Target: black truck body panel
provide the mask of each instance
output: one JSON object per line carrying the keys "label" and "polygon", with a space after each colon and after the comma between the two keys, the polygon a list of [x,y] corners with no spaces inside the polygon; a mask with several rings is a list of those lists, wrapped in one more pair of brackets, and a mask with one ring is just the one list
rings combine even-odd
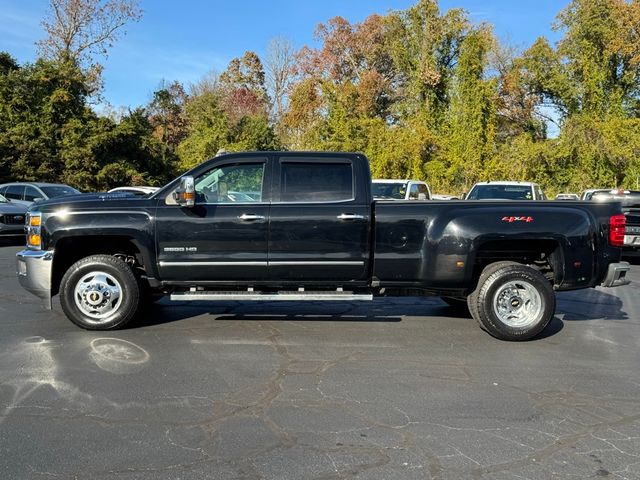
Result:
{"label": "black truck body panel", "polygon": [[[195,177],[215,166],[227,163],[262,162],[265,166],[261,202],[217,204],[196,204],[192,209],[166,203],[178,184],[178,178],[148,198],[110,194],[63,197],[35,204],[32,209],[42,213],[42,249],[56,251],[56,259],[67,244],[123,238],[132,243],[140,254],[146,278],[153,287],[200,286],[315,286],[367,288],[380,294],[384,288],[413,290],[417,289],[437,294],[463,295],[471,289],[483,264],[507,251],[507,258],[522,245],[523,256],[535,245],[545,245],[544,257],[552,264],[554,289],[566,290],[596,286],[603,281],[609,264],[620,260],[620,249],[608,245],[608,217],[621,213],[620,205],[613,203],[532,201],[372,201],[369,166],[365,156],[349,153],[256,152],[225,155],[206,162],[187,173]],[[282,201],[281,196],[282,169],[286,162],[349,163],[353,170],[353,197],[339,202],[307,201]],[[255,219],[249,222],[240,219],[249,214]]]}
{"label": "black truck body panel", "polygon": [[[512,247],[526,241],[548,240],[557,243],[560,248],[557,254],[562,255],[561,271],[556,272],[556,289],[563,290],[592,286],[599,283],[605,275],[608,264],[619,260],[619,249],[609,247],[603,226],[610,216],[620,212],[615,204],[592,204],[585,202],[533,202],[528,201],[506,202],[482,202],[448,201],[443,202],[376,202],[375,207],[375,236],[376,242],[374,275],[384,284],[395,282],[434,287],[438,289],[456,289],[471,284],[477,253],[485,246],[501,242]],[[508,221],[503,217],[524,217],[531,221]]]}

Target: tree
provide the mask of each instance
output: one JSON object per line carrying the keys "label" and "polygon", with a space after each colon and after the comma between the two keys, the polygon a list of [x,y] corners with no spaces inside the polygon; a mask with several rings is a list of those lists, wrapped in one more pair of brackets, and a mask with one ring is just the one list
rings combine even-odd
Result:
{"label": "tree", "polygon": [[265,64],[266,68],[266,81],[267,91],[273,102],[272,107],[271,118],[277,123],[281,118],[286,107],[287,95],[295,76],[294,66],[295,64],[295,52],[292,43],[285,38],[279,37],[271,40],[268,45]]}
{"label": "tree", "polygon": [[92,63],[94,55],[106,56],[109,49],[119,37],[124,26],[131,21],[139,21],[142,15],[137,0],[50,0],[49,11],[41,23],[48,36],[37,43],[41,53],[45,58],[76,62],[79,66]]}
{"label": "tree", "polygon": [[492,47],[494,39],[489,28],[480,28],[470,32],[462,41],[451,89],[451,105],[448,114],[446,144],[451,177],[466,188],[481,178],[485,170],[485,163],[492,157],[496,131],[496,83],[494,79],[485,79],[488,54]]}
{"label": "tree", "polygon": [[543,115],[539,108],[543,99],[538,93],[529,89],[527,81],[528,73],[524,67],[522,60],[512,46],[504,45],[494,42],[494,47],[490,53],[490,68],[496,71],[497,90],[496,105],[497,124],[496,139],[498,143],[505,142],[522,134],[529,134],[532,138],[540,140],[546,138],[546,122],[556,121],[551,117]]}
{"label": "tree", "polygon": [[39,60],[35,63],[18,67],[14,64],[10,69],[0,74],[0,172],[6,176],[28,180],[55,181],[61,176],[64,170],[64,163],[60,156],[64,136],[70,124],[76,119],[85,119],[93,115],[86,107],[86,100],[89,93],[86,87],[86,78],[82,72],[72,64],[55,61]]}
{"label": "tree", "polygon": [[244,116],[261,114],[268,115],[269,103],[265,83],[265,72],[260,58],[254,52],[248,51],[241,57],[232,59],[226,70],[220,75],[217,87],[219,91],[217,95],[222,107],[227,114],[229,121],[234,124],[240,122]]}
{"label": "tree", "polygon": [[256,150],[275,150],[281,148],[280,141],[268,119],[262,64],[257,56],[251,52],[247,52],[242,58],[232,60],[227,70],[218,77],[210,73],[194,85],[185,104],[184,110],[188,125],[187,135],[176,150],[180,160],[180,166],[185,169],[190,168],[211,157],[222,149],[229,151]]}
{"label": "tree", "polygon": [[573,0],[559,15],[555,28],[565,33],[555,49],[542,37],[524,54],[524,63],[530,76],[532,90],[554,105],[564,119],[579,113],[587,113],[594,116],[613,115],[625,116],[637,114],[638,99],[640,94],[640,35],[637,30],[640,23],[640,2],[619,0]]}
{"label": "tree", "polygon": [[396,105],[397,115],[403,117],[418,115],[433,128],[438,129],[444,124],[444,118],[449,102],[450,85],[461,44],[469,27],[469,22],[463,9],[452,9],[442,15],[435,0],[419,0],[417,4],[404,11],[392,12],[387,19],[387,34],[388,48],[398,73],[397,78],[394,83],[402,96]]}
{"label": "tree", "polygon": [[158,90],[154,92],[152,100],[146,108],[146,112],[149,122],[153,129],[153,135],[161,144],[161,150],[162,162],[168,166],[174,163],[177,158],[175,155],[175,151],[180,142],[185,139],[188,133],[187,119],[184,110],[185,104],[188,97],[182,85],[179,82],[175,81],[167,85],[163,82]]}

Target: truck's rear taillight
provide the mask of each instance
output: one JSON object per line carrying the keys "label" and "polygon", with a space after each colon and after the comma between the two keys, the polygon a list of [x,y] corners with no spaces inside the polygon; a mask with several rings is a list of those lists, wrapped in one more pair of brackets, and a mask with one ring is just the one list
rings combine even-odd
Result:
{"label": "truck's rear taillight", "polygon": [[609,225],[609,245],[617,247],[622,247],[624,244],[624,240],[626,221],[626,217],[622,214],[610,216]]}

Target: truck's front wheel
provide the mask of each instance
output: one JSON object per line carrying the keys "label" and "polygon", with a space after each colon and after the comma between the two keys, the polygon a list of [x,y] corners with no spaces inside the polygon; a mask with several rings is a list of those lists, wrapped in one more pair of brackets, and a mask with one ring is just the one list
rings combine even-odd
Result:
{"label": "truck's front wheel", "polygon": [[555,294],[549,281],[537,270],[527,266],[511,262],[500,262],[487,266],[481,275],[476,289],[468,298],[469,309],[472,315],[486,331],[495,337],[504,340],[519,341],[531,339],[543,331],[552,319],[555,312]]}
{"label": "truck's front wheel", "polygon": [[60,285],[61,305],[64,312],[70,320],[80,327],[92,330],[106,330],[124,327],[135,315],[139,305],[140,293],[139,285],[136,277],[130,266],[122,260],[116,257],[108,255],[94,255],[84,258],[71,265],[63,277]]}

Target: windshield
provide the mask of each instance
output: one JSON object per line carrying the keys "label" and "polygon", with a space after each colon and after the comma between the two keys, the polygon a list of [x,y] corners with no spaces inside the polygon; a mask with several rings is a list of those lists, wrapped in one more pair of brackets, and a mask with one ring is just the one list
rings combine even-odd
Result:
{"label": "windshield", "polygon": [[372,183],[372,189],[373,197],[379,199],[405,199],[407,188],[407,183]]}
{"label": "windshield", "polygon": [[69,186],[65,185],[59,185],[55,186],[44,186],[40,187],[45,194],[49,198],[53,198],[66,195],[72,195],[82,193],[77,190]]}
{"label": "windshield", "polygon": [[8,203],[8,201],[4,196],[0,194],[0,203]]}
{"label": "windshield", "polygon": [[640,205],[640,191],[616,190],[602,190],[593,192],[590,200],[597,202],[621,202],[625,206],[631,206]]}
{"label": "windshield", "polygon": [[520,200],[532,200],[532,190],[530,186],[516,185],[509,185],[490,184],[486,185],[476,185],[472,190],[467,197],[467,200],[497,199]]}

